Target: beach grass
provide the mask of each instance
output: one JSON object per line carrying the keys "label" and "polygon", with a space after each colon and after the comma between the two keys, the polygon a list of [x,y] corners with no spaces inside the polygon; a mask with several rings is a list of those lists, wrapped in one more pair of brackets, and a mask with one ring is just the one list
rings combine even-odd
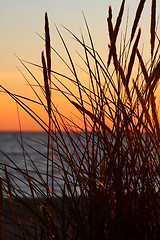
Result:
{"label": "beach grass", "polygon": [[[0,180],[0,208],[1,216],[0,229],[1,237],[3,226],[6,227],[6,222],[12,226],[12,239],[47,239],[80,239],[84,240],[97,239],[127,239],[159,239],[160,232],[160,127],[156,94],[158,90],[160,72],[159,49],[160,44],[156,29],[156,0],[151,0],[150,43],[150,55],[146,64],[139,46],[142,30],[138,26],[145,4],[145,0],[140,0],[129,36],[125,33],[124,38],[118,41],[125,8],[125,0],[123,0],[114,26],[112,19],[112,7],[109,6],[107,22],[109,38],[109,47],[107,63],[104,61],[96,50],[86,18],[84,20],[91,45],[86,44],[83,34],[79,37],[65,27],[64,28],[81,46],[84,54],[83,61],[86,67],[88,81],[85,86],[78,74],[75,63],[65,41],[58,28],[56,28],[68,57],[68,63],[51,47],[48,17],[45,13],[45,51],[41,54],[42,66],[20,60],[22,64],[28,71],[35,81],[36,86],[29,84],[37,99],[37,104],[44,108],[48,117],[48,122],[44,121],[30,106],[26,104],[23,98],[10,92],[2,86],[3,91],[7,92],[40,126],[48,134],[48,141],[46,145],[47,152],[45,156],[46,162],[44,163],[45,173],[42,174],[23,146],[23,134],[20,142],[23,152],[25,169],[20,169],[8,156],[8,160],[14,165],[10,166],[3,165],[4,176]],[[54,103],[54,90],[62,94],[66,99],[81,115],[81,126],[63,114]],[[70,70],[71,76],[52,70],[51,55],[53,50],[57,55]],[[20,180],[29,186],[29,194],[24,192],[20,189],[9,170],[12,168],[21,176]],[[42,70],[44,81],[42,85],[29,69],[29,65],[34,65]],[[63,83],[64,78],[77,89],[76,94]],[[28,168],[26,157],[30,160],[34,173],[33,175]],[[40,98],[37,92],[37,85],[44,97]],[[54,172],[59,171],[58,177]],[[33,103],[33,99],[28,99]]]}

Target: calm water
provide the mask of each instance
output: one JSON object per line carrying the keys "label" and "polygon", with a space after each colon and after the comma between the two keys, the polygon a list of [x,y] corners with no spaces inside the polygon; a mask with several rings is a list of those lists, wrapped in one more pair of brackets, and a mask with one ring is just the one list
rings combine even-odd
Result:
{"label": "calm water", "polygon": [[[6,163],[7,169],[10,174],[11,180],[14,184],[19,186],[19,191],[24,191],[28,193],[28,186],[26,185],[26,181],[23,176],[14,169],[14,164],[21,169],[25,169],[25,166],[24,159],[26,160],[28,169],[31,175],[32,176],[38,180],[39,178],[35,172],[34,169],[33,163],[35,164],[38,170],[44,178],[45,181],[46,179],[45,175],[46,171],[46,158],[43,156],[46,156],[47,150],[47,134],[42,132],[24,132],[22,133],[23,139],[23,145],[26,152],[25,153],[25,157],[24,157],[20,133],[16,132],[0,132],[0,150],[4,152],[6,156],[1,152],[0,153],[0,173],[3,177],[4,175],[4,163]],[[54,173],[57,177],[59,173],[55,168]]]}
{"label": "calm water", "polygon": [[[0,132],[0,174],[2,177],[5,175],[4,168],[4,164],[6,164],[8,172],[9,172],[10,180],[16,187],[17,193],[22,191],[30,195],[30,191],[28,186],[27,179],[25,179],[24,175],[17,171],[18,168],[25,171],[25,160],[27,164],[27,169],[30,175],[30,176],[34,178],[36,182],[36,186],[38,186],[39,190],[46,191],[42,187],[42,180],[36,172],[40,172],[40,176],[46,181],[46,171],[47,141],[48,137],[46,133],[42,132],[22,132],[23,140],[23,145],[25,150],[25,154],[23,151],[21,139],[19,132]],[[60,172],[57,168],[54,161],[54,179],[57,181],[54,181],[54,189],[58,195],[59,193],[59,185],[62,186],[63,182],[61,177]],[[79,139],[74,137],[75,136],[71,134],[75,142],[76,146],[76,150],[81,158],[82,154],[83,156],[84,150],[82,147],[82,139],[80,145]],[[70,143],[65,133],[63,135],[66,144],[69,149],[70,147]],[[97,160],[101,159],[103,155],[100,150],[97,155]],[[55,150],[53,154],[59,166],[58,157]],[[49,175],[52,176],[52,170],[51,163],[50,161]],[[77,162],[76,156],[71,150],[72,155]],[[49,183],[49,187],[51,187],[51,177]],[[89,146],[91,147],[90,151],[92,154],[92,145]],[[56,149],[56,147],[53,142],[54,149]],[[57,151],[63,151],[63,146],[62,149]],[[67,169],[68,172],[68,166]]]}

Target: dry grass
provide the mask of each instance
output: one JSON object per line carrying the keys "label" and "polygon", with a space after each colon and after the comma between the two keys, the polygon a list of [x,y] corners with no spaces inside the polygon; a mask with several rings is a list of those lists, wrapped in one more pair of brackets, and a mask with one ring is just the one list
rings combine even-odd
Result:
{"label": "dry grass", "polygon": [[[17,236],[21,239],[87,239],[118,239],[159,239],[160,233],[160,156],[159,152],[160,132],[156,94],[160,76],[158,52],[159,48],[159,39],[156,33],[156,1],[152,1],[151,12],[151,29],[150,36],[151,56],[147,65],[139,49],[139,45],[142,29],[136,33],[145,2],[141,0],[137,8],[129,41],[126,45],[126,35],[120,43],[121,48],[118,52],[116,43],[123,16],[125,1],[123,1],[114,28],[112,20],[112,9],[110,5],[107,20],[110,43],[107,66],[95,49],[89,28],[85,16],[84,18],[91,46],[86,45],[83,34],[81,39],[76,36],[69,30],[65,28],[80,45],[84,51],[83,63],[85,63],[89,85],[84,85],[79,78],[76,67],[68,48],[59,30],[58,33],[66,51],[69,60],[69,64],[51,47],[47,13],[45,16],[45,37],[46,57],[42,51],[42,66],[34,65],[43,69],[44,84],[41,85],[31,72],[24,61],[20,60],[23,65],[35,80],[45,97],[45,102],[39,97],[34,86],[30,85],[38,100],[30,99],[43,107],[48,115],[48,124],[24,102],[22,97],[11,93],[4,89],[16,102],[30,114],[48,134],[46,161],[43,166],[48,170],[43,175],[23,147],[24,158],[28,157],[33,167],[35,176],[27,169],[19,169],[14,162],[14,170],[21,175],[20,179],[26,183],[31,191],[29,196],[18,188],[12,174],[7,170],[13,168],[4,166],[3,170],[5,174],[0,185],[2,200],[5,193],[9,196],[8,204],[12,212],[12,220],[8,216],[9,222],[15,221]],[[59,91],[82,115],[83,127],[77,126],[75,122],[65,116],[57,109],[51,96],[51,91]],[[71,72],[72,78],[51,70],[51,53],[53,49]],[[64,83],[65,78],[77,88],[78,95],[71,91]],[[136,59],[138,60],[137,74],[132,74]],[[0,209],[7,220],[6,213],[1,203]],[[110,71],[110,64],[114,70],[112,74]],[[59,175],[53,175],[54,171],[58,171]],[[55,187],[58,186],[59,194]]]}

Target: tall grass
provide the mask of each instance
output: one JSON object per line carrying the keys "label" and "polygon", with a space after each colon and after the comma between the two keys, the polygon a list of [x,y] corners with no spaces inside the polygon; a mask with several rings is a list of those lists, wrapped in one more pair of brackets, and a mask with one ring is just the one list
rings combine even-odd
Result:
{"label": "tall grass", "polygon": [[[48,18],[45,13],[45,37],[46,55],[42,51],[42,66],[20,60],[36,82],[36,86],[30,85],[37,98],[36,103],[43,107],[48,115],[48,124],[26,104],[23,98],[12,93],[3,88],[42,128],[48,135],[47,151],[44,176],[40,171],[23,146],[23,138],[20,143],[23,149],[24,156],[29,158],[34,171],[34,175],[27,168],[21,169],[10,159],[12,165],[2,167],[5,174],[0,184],[1,190],[1,198],[8,203],[11,214],[8,216],[2,204],[0,204],[1,213],[9,223],[15,224],[15,229],[11,232],[20,239],[126,239],[159,239],[160,233],[160,153],[159,149],[160,137],[160,128],[156,95],[156,91],[158,87],[160,74],[159,47],[160,43],[156,30],[156,1],[152,0],[151,8],[150,43],[151,53],[148,63],[145,63],[139,47],[142,29],[137,29],[145,1],[140,1],[136,12],[131,31],[130,38],[126,41],[127,33],[119,43],[119,49],[116,43],[120,31],[125,5],[125,0],[121,4],[118,16],[114,27],[112,20],[112,9],[110,5],[107,20],[110,43],[107,64],[103,60],[95,48],[86,18],[84,17],[90,43],[90,47],[86,44],[83,34],[80,39],[69,30],[65,28],[80,45],[84,53],[83,60],[86,68],[89,84],[84,85],[79,77],[76,67],[69,50],[59,30],[57,30],[66,51],[69,60],[69,64],[51,47]],[[54,90],[59,91],[81,114],[82,128],[74,122],[62,114],[56,106],[54,102]],[[53,50],[71,71],[72,78],[61,73],[51,70],[51,54]],[[13,168],[21,175],[20,179],[31,189],[29,195],[22,191],[14,180],[9,168]],[[42,69],[44,78],[44,84],[40,83],[29,69],[28,64],[32,64]],[[64,78],[77,88],[78,95],[73,92],[63,82]],[[45,99],[39,97],[36,89],[38,85]],[[61,177],[57,177],[54,171],[59,171]],[[27,101],[36,102],[32,98]],[[2,229],[2,220],[0,229]]]}

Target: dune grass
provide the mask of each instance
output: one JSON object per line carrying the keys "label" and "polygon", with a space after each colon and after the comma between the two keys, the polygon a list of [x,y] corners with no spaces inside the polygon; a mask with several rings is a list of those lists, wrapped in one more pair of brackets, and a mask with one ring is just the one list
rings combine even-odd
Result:
{"label": "dune grass", "polygon": [[[84,53],[83,60],[86,68],[89,84],[84,85],[79,77],[76,67],[69,50],[59,30],[57,30],[68,56],[69,63],[65,62],[61,56],[51,47],[48,18],[45,13],[45,53],[42,51],[42,66],[19,60],[35,80],[36,86],[30,85],[35,94],[37,103],[43,107],[48,115],[48,122],[46,122],[26,104],[22,96],[17,96],[1,86],[42,128],[48,135],[47,151],[44,176],[40,171],[23,146],[23,137],[20,143],[22,147],[24,156],[29,158],[35,174],[31,174],[26,163],[25,169],[21,169],[10,159],[13,167],[4,165],[3,170],[5,174],[0,183],[0,211],[10,223],[15,224],[15,229],[12,233],[20,239],[102,239],[159,239],[160,233],[160,145],[160,128],[156,92],[158,88],[160,73],[159,48],[160,44],[156,29],[156,1],[152,0],[151,9],[150,40],[150,57],[146,65],[139,47],[142,30],[138,26],[145,2],[141,0],[137,8],[131,31],[130,38],[126,39],[126,32],[123,39],[117,43],[125,7],[125,0],[123,0],[114,26],[112,20],[112,7],[109,7],[107,22],[110,43],[107,63],[103,61],[95,48],[86,18],[84,17],[90,43],[90,47],[86,43],[83,35],[79,38],[67,28],[65,28],[80,45]],[[54,103],[54,90],[59,91],[82,115],[83,128],[79,126],[60,111]],[[62,73],[52,71],[51,56],[53,50],[71,71],[72,77],[68,77]],[[28,185],[30,190],[29,195],[23,192],[13,181],[9,169],[13,168],[21,175],[20,179]],[[29,63],[42,69],[44,78],[44,84],[40,83],[29,69]],[[64,78],[77,87],[78,95],[73,92],[62,82]],[[11,214],[8,216],[3,205],[3,198],[8,204]],[[37,85],[41,91],[45,99],[40,98],[36,89]],[[55,171],[59,171],[61,178],[56,176]],[[137,72],[133,71],[137,60],[139,62],[136,66]],[[0,234],[3,226],[1,217],[0,228]],[[32,98],[27,101],[36,102]],[[54,185],[58,185],[58,193]],[[7,201],[5,197],[7,193]]]}

